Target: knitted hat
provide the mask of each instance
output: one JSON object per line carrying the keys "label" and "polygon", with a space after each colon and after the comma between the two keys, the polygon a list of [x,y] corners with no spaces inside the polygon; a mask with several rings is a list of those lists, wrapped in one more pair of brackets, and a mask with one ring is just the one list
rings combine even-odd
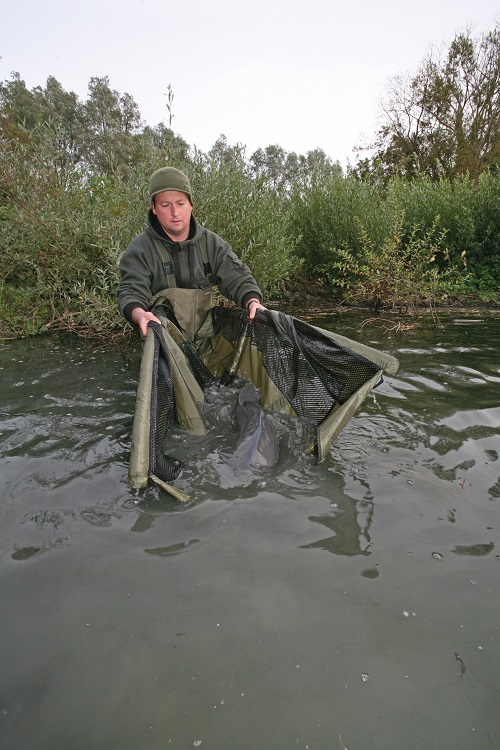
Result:
{"label": "knitted hat", "polygon": [[188,177],[179,170],[173,167],[163,167],[154,172],[150,178],[149,183],[149,191],[151,203],[156,194],[169,190],[182,192],[186,194],[191,204],[192,204],[191,186]]}

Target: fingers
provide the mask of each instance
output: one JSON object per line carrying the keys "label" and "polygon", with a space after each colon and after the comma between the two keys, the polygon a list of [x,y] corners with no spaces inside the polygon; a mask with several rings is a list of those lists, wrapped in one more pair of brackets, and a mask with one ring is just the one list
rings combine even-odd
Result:
{"label": "fingers", "polygon": [[145,317],[141,318],[140,327],[141,331],[144,336],[147,336],[148,326],[150,322],[155,322],[161,325],[161,321],[155,316],[151,313],[147,312]]}
{"label": "fingers", "polygon": [[145,337],[147,336],[148,326],[151,321],[155,322],[161,325],[160,320],[152,313],[148,311],[144,310],[140,308],[136,308],[133,313],[133,318],[134,322],[138,325],[143,336]]}
{"label": "fingers", "polygon": [[255,300],[253,300],[249,303],[248,307],[249,311],[249,316],[250,320],[254,320],[255,316],[257,310],[264,310],[268,309],[259,302]]}

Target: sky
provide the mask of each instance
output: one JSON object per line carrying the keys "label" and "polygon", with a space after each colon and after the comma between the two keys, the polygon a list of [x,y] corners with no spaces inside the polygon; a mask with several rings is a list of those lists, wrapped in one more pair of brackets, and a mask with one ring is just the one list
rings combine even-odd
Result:
{"label": "sky", "polygon": [[230,144],[244,144],[247,157],[260,147],[277,144],[287,151],[303,153],[319,147],[344,166],[356,164],[355,146],[368,144],[377,130],[379,103],[391,77],[415,72],[431,47],[448,46],[456,33],[470,28],[475,36],[492,29],[500,17],[499,0],[421,0],[409,3],[401,0],[258,0],[243,4],[233,0],[85,0],[77,4],[54,0],[29,0],[19,3],[4,3],[0,35],[0,81],[8,80],[16,70],[29,88],[45,85],[48,76],[54,76],[66,91],[74,91],[85,101],[90,78],[108,76],[111,88],[133,96],[147,125],[168,124],[167,93],[169,84],[174,94],[172,129],[191,145],[207,152],[222,133]]}

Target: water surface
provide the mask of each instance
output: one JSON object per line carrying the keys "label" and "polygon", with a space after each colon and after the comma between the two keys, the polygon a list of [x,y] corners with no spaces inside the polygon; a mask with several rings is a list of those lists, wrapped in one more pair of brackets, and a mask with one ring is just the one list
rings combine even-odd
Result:
{"label": "water surface", "polygon": [[175,432],[171,445],[187,461],[178,485],[192,497],[184,506],[153,486],[137,494],[127,486],[128,454],[139,362],[139,352],[102,353],[55,341],[13,344],[0,351],[2,390],[0,409],[0,579],[2,595],[1,643],[0,745],[3,749],[126,750],[176,748],[222,749],[397,750],[404,748],[500,748],[500,547],[499,530],[500,470],[500,320],[497,316],[448,315],[438,327],[430,319],[403,334],[351,315],[311,321],[395,355],[401,362],[399,373],[385,379],[334,443],[328,459],[319,466],[301,450],[304,436],[299,425],[276,421],[283,447],[278,465],[270,471],[235,472],[226,459],[235,431],[225,393],[213,396],[210,436],[196,439]]}

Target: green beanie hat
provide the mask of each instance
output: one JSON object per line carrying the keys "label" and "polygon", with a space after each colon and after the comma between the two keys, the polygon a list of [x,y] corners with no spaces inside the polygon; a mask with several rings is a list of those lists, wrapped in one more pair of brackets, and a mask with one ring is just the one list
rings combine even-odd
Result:
{"label": "green beanie hat", "polygon": [[171,190],[185,193],[192,205],[192,198],[190,181],[186,175],[179,170],[173,167],[164,167],[159,169],[151,175],[149,182],[149,191],[151,203],[156,195],[164,191]]}

